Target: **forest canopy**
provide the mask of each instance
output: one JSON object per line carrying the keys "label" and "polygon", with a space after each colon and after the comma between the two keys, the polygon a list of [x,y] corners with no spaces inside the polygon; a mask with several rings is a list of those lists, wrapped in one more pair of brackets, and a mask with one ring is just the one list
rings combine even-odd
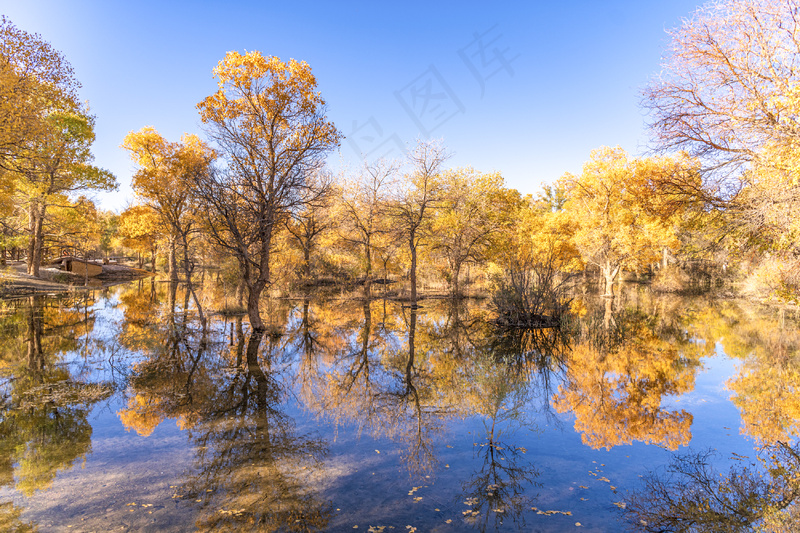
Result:
{"label": "forest canopy", "polygon": [[[68,253],[90,259],[127,258],[143,269],[168,272],[171,280],[191,284],[198,266],[217,268],[256,328],[265,327],[260,312],[262,296],[330,284],[363,287],[368,298],[374,285],[414,304],[431,291],[455,297],[494,292],[499,313],[549,315],[564,307],[562,288],[578,274],[598,284],[598,293],[613,298],[616,282],[634,278],[666,291],[696,290],[723,283],[754,295],[796,299],[800,285],[798,277],[798,108],[798,3],[790,0],[733,0],[706,5],[672,31],[662,70],[645,88],[641,98],[653,135],[653,152],[637,157],[612,144],[592,150],[580,174],[567,173],[535,194],[526,196],[507,186],[501,172],[449,166],[450,154],[444,140],[416,140],[399,160],[364,160],[360,167],[332,169],[326,164],[345,136],[330,119],[314,72],[307,62],[254,52],[227,52],[212,71],[218,88],[196,105],[203,131],[168,140],[153,127],[139,125],[120,141],[134,162],[133,197],[123,214],[102,211],[90,199],[90,192],[115,188],[116,177],[93,164],[95,118],[77,96],[80,86],[66,58],[38,35],[28,34],[3,17],[0,27],[0,216],[2,260],[24,258],[33,277],[54,257]],[[548,284],[547,304],[535,299]]]}

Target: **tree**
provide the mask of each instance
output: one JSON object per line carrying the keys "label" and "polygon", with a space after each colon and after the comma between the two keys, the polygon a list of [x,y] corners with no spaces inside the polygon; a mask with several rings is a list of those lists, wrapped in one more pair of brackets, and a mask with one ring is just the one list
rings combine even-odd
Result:
{"label": "tree", "polygon": [[264,328],[259,309],[259,300],[264,289],[270,282],[270,256],[273,236],[280,223],[293,211],[312,202],[319,193],[311,187],[310,176],[322,166],[325,155],[339,144],[341,134],[325,116],[325,102],[316,90],[316,80],[307,63],[290,60],[287,64],[276,57],[266,57],[257,52],[245,53],[229,52],[214,70],[219,90],[198,104],[202,120],[225,160],[225,168],[201,177],[195,185],[207,208],[208,226],[213,239],[237,258],[249,291],[247,306],[252,327],[257,330]]}
{"label": "tree", "polygon": [[341,183],[340,207],[343,213],[342,236],[343,240],[362,249],[363,272],[365,279],[365,292],[369,294],[371,280],[373,269],[373,254],[379,237],[388,233],[385,221],[385,213],[388,200],[388,192],[394,184],[398,167],[395,162],[384,160],[380,160],[371,163],[365,161],[359,174],[355,179]]}
{"label": "tree", "polygon": [[434,142],[419,142],[417,146],[408,156],[411,167],[410,172],[404,176],[404,182],[396,193],[390,216],[394,218],[398,230],[403,240],[408,244],[410,255],[409,275],[410,281],[412,307],[417,303],[417,268],[418,250],[424,238],[429,236],[429,227],[433,214],[442,198],[441,177],[441,166],[448,156],[440,143]]}
{"label": "tree", "polygon": [[136,205],[127,208],[120,216],[118,232],[121,237],[123,246],[139,253],[139,267],[141,268],[143,263],[142,254],[149,253],[151,261],[151,271],[156,273],[156,253],[159,239],[164,231],[161,219],[153,210],[146,206]]}
{"label": "tree", "polygon": [[28,144],[23,154],[9,162],[9,167],[20,176],[17,190],[23,199],[29,215],[28,273],[38,277],[42,256],[44,235],[43,230],[48,205],[66,195],[81,191],[96,189],[103,190],[113,190],[117,185],[114,176],[109,172],[92,165],[93,159],[91,147],[95,139],[95,117],[88,114],[88,109],[83,108],[77,111],[62,109],[53,110],[45,119],[46,131],[37,142]]}
{"label": "tree", "polygon": [[678,247],[678,242],[669,219],[649,214],[646,203],[639,193],[643,184],[652,173],[646,162],[631,160],[622,148],[603,147],[593,151],[580,176],[564,175],[559,183],[565,187],[568,199],[564,206],[576,225],[574,241],[584,261],[599,268],[604,279],[604,295],[613,297],[613,283],[621,269],[641,267],[658,260],[663,247]]}
{"label": "tree", "polygon": [[[100,244],[100,224],[98,210],[92,201],[82,196],[73,203],[54,209],[54,216],[56,224],[62,229],[57,238],[62,245],[72,248],[80,253],[85,261],[88,261],[90,253],[98,248]],[[84,284],[88,284],[88,267],[84,272]]]}
{"label": "tree", "polygon": [[[662,183],[665,187],[702,200],[707,205],[721,210],[727,215],[722,228],[726,233],[739,232],[746,247],[759,252],[769,250],[791,265],[786,271],[795,271],[797,247],[795,223],[800,189],[797,182],[798,161],[797,137],[800,130],[800,75],[798,69],[800,38],[800,6],[796,0],[729,0],[710,4],[700,9],[679,27],[669,32],[672,40],[661,75],[644,91],[644,106],[650,111],[652,129],[659,148],[665,150],[684,149],[702,161],[704,179],[701,186],[672,179]],[[797,279],[789,275],[789,296],[798,294]]]}
{"label": "tree", "polygon": [[320,246],[320,239],[334,224],[331,211],[331,205],[332,199],[330,185],[331,177],[326,173],[318,173],[314,178],[314,187],[321,191],[327,191],[327,194],[321,194],[313,203],[309,203],[293,211],[290,217],[284,221],[284,226],[290,236],[290,240],[299,247],[303,255],[302,266],[302,274],[306,283],[310,282],[312,276],[311,259],[312,252]]}
{"label": "tree", "polygon": [[503,216],[513,211],[514,201],[513,194],[507,194],[502,176],[498,173],[482,174],[470,168],[463,168],[442,173],[443,200],[433,223],[434,247],[441,251],[447,262],[449,270],[448,275],[452,296],[457,298],[461,295],[459,281],[462,268],[466,263],[482,261],[493,243],[493,238],[504,225]]}
{"label": "tree", "polygon": [[[669,32],[672,41],[661,75],[644,91],[644,105],[652,113],[652,128],[661,147],[665,149],[685,149],[692,155],[705,159],[708,170],[737,167],[753,161],[767,142],[790,147],[794,144],[800,124],[797,113],[798,90],[797,51],[800,46],[800,7],[795,0],[731,0],[709,4],[701,8],[680,27]],[[707,189],[711,193],[725,194],[725,188]]]}
{"label": "tree", "polygon": [[0,20],[0,166],[5,166],[28,150],[30,145],[36,143],[40,136],[47,136],[49,128],[44,120],[54,105],[69,109],[78,107],[77,90],[80,85],[74,76],[72,68],[60,52],[55,50],[37,34],[30,34],[19,29],[4,15]]}
{"label": "tree", "polygon": [[180,142],[170,142],[165,139],[152,127],[148,126],[137,132],[130,132],[124,139],[122,147],[128,150],[132,159],[139,167],[132,179],[132,187],[141,200],[159,216],[170,231],[169,268],[171,281],[177,281],[177,269],[176,246],[178,240],[183,245],[185,255],[188,242],[188,235],[193,229],[194,216],[192,212],[196,206],[196,202],[192,196],[192,187],[196,176],[207,172],[214,157],[213,151],[195,135],[184,134]]}

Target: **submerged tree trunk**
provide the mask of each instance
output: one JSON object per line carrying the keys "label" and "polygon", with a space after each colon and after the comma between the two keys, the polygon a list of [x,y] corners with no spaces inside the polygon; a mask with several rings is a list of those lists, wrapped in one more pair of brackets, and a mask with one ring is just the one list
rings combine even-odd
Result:
{"label": "submerged tree trunk", "polygon": [[409,275],[411,287],[411,296],[412,306],[416,306],[417,298],[417,280],[416,276],[417,258],[417,252],[415,238],[416,231],[412,229],[409,235],[409,244],[411,256],[410,270]]}
{"label": "submerged tree trunk", "polygon": [[602,271],[604,282],[604,297],[614,297],[614,282],[620,270],[620,266],[608,262],[602,267]]}
{"label": "submerged tree trunk", "polygon": [[269,283],[270,277],[270,268],[269,261],[270,257],[271,235],[262,239],[259,262],[258,275],[253,281],[250,274],[251,266],[248,264],[244,264],[245,278],[248,288],[247,310],[251,325],[254,331],[263,331],[265,328],[260,313],[260,300],[263,291]]}

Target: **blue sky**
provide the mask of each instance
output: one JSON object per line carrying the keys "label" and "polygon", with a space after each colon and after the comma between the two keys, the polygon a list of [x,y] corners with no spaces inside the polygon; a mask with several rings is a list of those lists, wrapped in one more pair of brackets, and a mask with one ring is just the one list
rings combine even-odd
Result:
{"label": "blue sky", "polygon": [[133,167],[126,152],[118,147],[127,132],[151,125],[170,140],[177,140],[183,132],[203,134],[195,104],[217,89],[210,71],[229,50],[257,50],[267,55],[308,61],[316,76],[320,91],[328,104],[328,115],[347,138],[329,160],[333,169],[357,165],[362,157],[398,157],[419,138],[441,138],[453,155],[449,166],[472,166],[481,171],[501,171],[508,186],[530,194],[567,172],[578,172],[594,147],[619,145],[636,155],[646,152],[649,141],[639,95],[648,80],[657,75],[668,38],[665,32],[693,13],[700,3],[686,0],[530,2],[299,2],[123,1],[3,0],[1,10],[18,28],[40,35],[67,57],[82,85],[81,94],[97,118],[96,164],[113,171],[121,185],[117,193],[96,195],[102,207],[119,211],[133,198],[129,185]]}

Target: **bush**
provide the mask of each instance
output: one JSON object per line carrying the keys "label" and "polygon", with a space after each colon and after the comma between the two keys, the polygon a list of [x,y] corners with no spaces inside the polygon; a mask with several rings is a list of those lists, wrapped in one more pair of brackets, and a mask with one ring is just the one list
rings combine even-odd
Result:
{"label": "bush", "polygon": [[554,327],[559,325],[562,317],[569,309],[570,300],[567,292],[571,275],[559,272],[552,263],[539,264],[528,267],[516,263],[504,269],[501,273],[494,276],[494,288],[490,304],[496,315],[495,324],[504,327]]}

